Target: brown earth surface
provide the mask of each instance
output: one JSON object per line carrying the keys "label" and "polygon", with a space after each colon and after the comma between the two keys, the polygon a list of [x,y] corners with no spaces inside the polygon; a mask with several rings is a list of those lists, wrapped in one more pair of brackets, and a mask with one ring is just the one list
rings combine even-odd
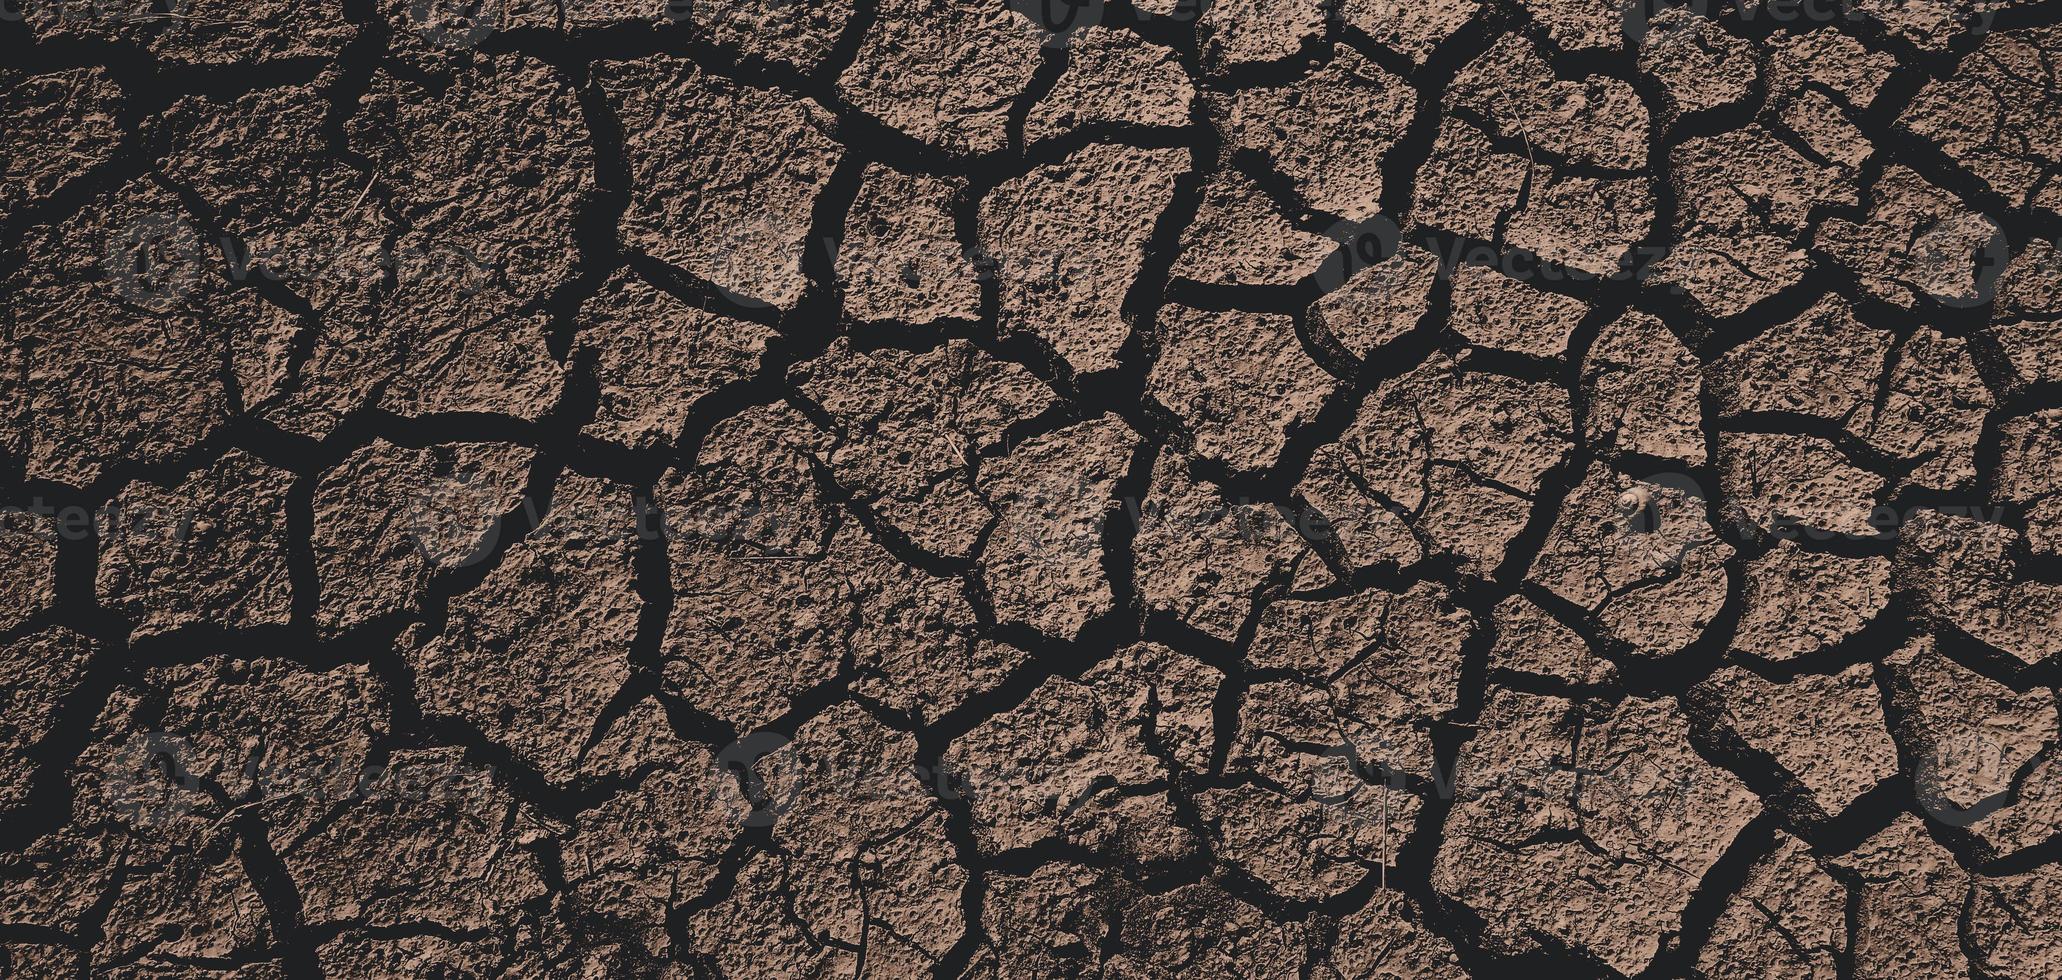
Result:
{"label": "brown earth surface", "polygon": [[2056,980],[2062,968],[2062,0],[250,0],[5,0],[0,21],[0,978],[1104,978]]}

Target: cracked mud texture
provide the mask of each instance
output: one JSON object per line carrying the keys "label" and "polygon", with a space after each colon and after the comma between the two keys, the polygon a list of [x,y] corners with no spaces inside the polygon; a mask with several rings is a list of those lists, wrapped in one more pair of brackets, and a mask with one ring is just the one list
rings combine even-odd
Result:
{"label": "cracked mud texture", "polygon": [[2055,980],[2062,971],[2062,2],[2013,0],[1668,3],[1609,0],[513,0],[480,6],[427,0],[13,0],[0,13],[0,978],[1103,978]]}

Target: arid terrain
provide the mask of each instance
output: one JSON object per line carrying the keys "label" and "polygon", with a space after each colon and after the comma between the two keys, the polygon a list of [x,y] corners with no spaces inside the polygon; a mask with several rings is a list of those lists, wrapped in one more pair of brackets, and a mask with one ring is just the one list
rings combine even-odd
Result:
{"label": "arid terrain", "polygon": [[0,42],[0,978],[214,978],[1624,978],[1830,980],[2062,978],[2062,1],[1950,0],[4,0]]}

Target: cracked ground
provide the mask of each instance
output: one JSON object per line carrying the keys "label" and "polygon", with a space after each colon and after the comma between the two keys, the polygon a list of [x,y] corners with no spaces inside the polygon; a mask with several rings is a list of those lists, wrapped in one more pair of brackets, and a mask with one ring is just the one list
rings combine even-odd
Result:
{"label": "cracked ground", "polygon": [[1376,977],[2030,978],[2062,977],[2062,251],[2062,3],[1925,0],[1634,4],[1605,0],[504,0],[8,0],[0,26],[0,976],[25,978]]}

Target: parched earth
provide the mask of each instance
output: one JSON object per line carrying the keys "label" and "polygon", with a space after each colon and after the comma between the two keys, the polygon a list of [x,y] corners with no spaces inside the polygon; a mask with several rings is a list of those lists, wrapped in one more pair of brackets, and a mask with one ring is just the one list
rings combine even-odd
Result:
{"label": "parched earth", "polygon": [[0,976],[28,978],[1379,977],[2029,978],[2062,977],[2062,77],[2062,3],[1996,0],[1650,3],[1560,0],[9,0],[0,26]]}

